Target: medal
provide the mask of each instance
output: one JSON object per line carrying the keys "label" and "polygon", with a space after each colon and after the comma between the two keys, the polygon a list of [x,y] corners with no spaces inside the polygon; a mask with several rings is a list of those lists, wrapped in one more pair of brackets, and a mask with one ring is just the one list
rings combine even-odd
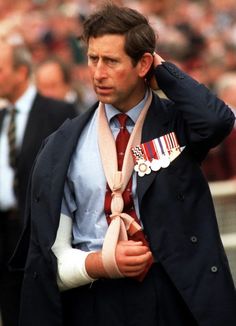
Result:
{"label": "medal", "polygon": [[167,168],[170,164],[182,151],[182,149],[179,144],[176,137],[175,132],[170,133],[154,139],[150,141],[136,146],[131,148],[132,153],[134,160],[135,165],[134,169],[138,174],[139,176],[143,176],[146,174],[150,174],[151,170],[156,172],[162,168]]}
{"label": "medal", "polygon": [[139,173],[137,174],[141,177],[142,177],[146,174],[150,174],[151,172],[150,166],[150,162],[148,161],[146,161],[142,159],[138,160],[138,161],[134,167],[134,170]]}
{"label": "medal", "polygon": [[162,155],[159,161],[160,161],[160,164],[162,168],[166,168],[168,167],[170,163],[170,159],[169,156],[165,155]]}
{"label": "medal", "polygon": [[151,166],[150,166],[153,172],[154,171],[158,171],[161,167],[160,160],[158,159],[153,159],[151,163]]}

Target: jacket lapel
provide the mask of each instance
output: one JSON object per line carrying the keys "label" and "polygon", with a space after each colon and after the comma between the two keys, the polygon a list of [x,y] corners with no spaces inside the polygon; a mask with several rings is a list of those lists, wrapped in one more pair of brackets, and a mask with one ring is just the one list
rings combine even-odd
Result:
{"label": "jacket lapel", "polygon": [[[142,143],[146,142],[158,137],[162,136],[168,132],[167,127],[168,120],[167,119],[167,112],[165,111],[165,107],[158,96],[154,95],[143,126],[142,137]],[[154,180],[158,173],[159,172],[151,172],[150,174],[142,177],[137,176],[137,184],[138,200],[140,205],[144,195]]]}
{"label": "jacket lapel", "polygon": [[40,98],[38,94],[37,93],[33,103],[30,111],[29,114],[25,129],[23,140],[21,148],[21,152],[23,152],[25,148],[29,148],[33,141],[34,142],[39,132],[39,135],[44,122],[42,119],[42,116],[40,104]]}

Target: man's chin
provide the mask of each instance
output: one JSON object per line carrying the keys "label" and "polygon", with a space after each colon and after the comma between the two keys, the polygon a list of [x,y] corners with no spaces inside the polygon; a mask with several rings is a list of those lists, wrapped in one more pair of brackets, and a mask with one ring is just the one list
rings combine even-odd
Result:
{"label": "man's chin", "polygon": [[97,97],[100,102],[108,104],[112,104],[114,100],[111,100],[113,99],[109,96],[101,95],[102,94],[97,94]]}

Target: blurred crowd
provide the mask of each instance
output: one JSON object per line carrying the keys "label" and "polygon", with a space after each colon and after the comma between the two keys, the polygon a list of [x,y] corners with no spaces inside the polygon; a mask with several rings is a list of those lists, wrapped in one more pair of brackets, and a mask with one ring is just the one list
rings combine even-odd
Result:
{"label": "blurred crowd", "polygon": [[[91,87],[88,71],[86,65],[86,50],[79,37],[83,20],[103,2],[98,0],[24,0],[17,1],[9,0],[0,0],[0,38],[6,38],[13,44],[23,44],[27,46],[33,57],[35,83],[39,91],[45,95],[54,97],[68,101],[78,101],[80,108],[86,109],[95,101],[95,95]],[[147,15],[157,34],[158,42],[157,51],[166,59],[175,63],[200,82],[204,83],[226,101],[232,108],[236,108],[236,0],[117,0],[116,2],[136,9]],[[223,144],[210,152],[202,168],[209,181],[236,178],[236,133],[234,129],[228,140]]]}

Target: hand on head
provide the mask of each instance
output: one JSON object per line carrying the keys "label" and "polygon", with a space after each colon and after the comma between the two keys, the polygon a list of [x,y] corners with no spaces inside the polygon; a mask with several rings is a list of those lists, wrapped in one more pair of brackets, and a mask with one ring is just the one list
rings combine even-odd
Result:
{"label": "hand on head", "polygon": [[[153,54],[153,62],[152,69],[154,69],[163,62],[165,61],[162,57],[155,52]],[[149,82],[149,86],[154,90],[160,89],[159,88],[159,87],[156,80],[155,75],[153,74],[150,79]]]}

